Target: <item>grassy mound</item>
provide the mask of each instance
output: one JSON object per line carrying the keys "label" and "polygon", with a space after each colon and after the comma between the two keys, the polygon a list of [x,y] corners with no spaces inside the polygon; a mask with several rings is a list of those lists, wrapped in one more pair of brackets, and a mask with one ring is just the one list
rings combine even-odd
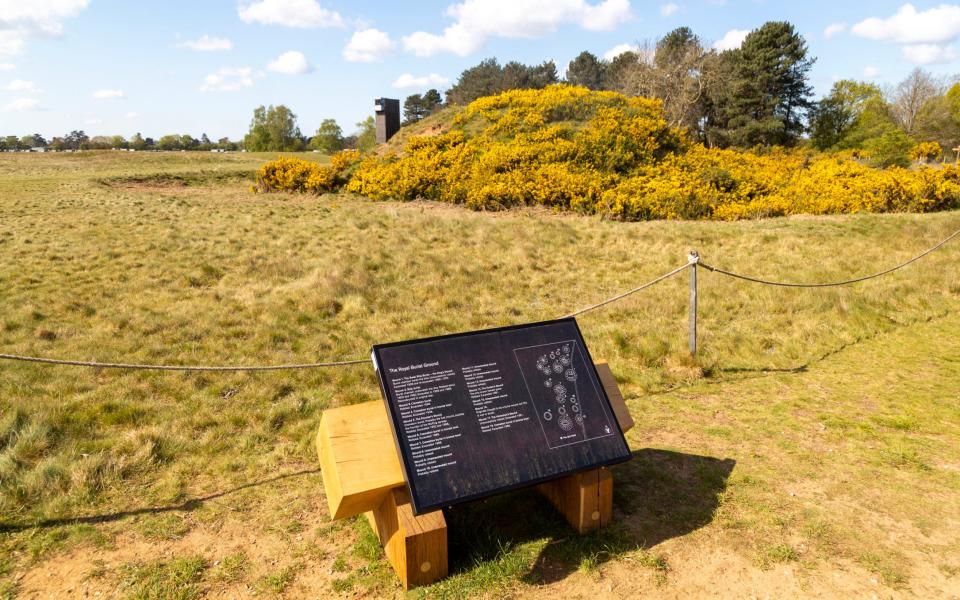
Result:
{"label": "grassy mound", "polygon": [[464,108],[440,114],[419,130],[427,135],[410,133],[358,166],[345,190],[377,199],[429,199],[460,204],[479,209],[497,209],[527,205],[539,205],[607,215],[626,220],[663,219],[729,219],[796,214],[824,214],[862,212],[924,212],[960,207],[960,170],[956,167],[878,170],[865,166],[849,155],[817,155],[806,151],[775,149],[761,153],[708,148],[690,141],[683,132],[667,125],[659,101],[560,85],[540,90],[516,90],[477,100]]}

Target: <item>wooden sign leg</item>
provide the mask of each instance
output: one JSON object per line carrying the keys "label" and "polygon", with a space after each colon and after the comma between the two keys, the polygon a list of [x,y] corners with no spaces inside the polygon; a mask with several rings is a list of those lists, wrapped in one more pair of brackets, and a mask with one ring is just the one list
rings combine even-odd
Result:
{"label": "wooden sign leg", "polygon": [[544,483],[538,486],[538,490],[547,497],[578,533],[582,534],[609,524],[612,519],[613,480],[608,468],[598,468]]}
{"label": "wooden sign leg", "polygon": [[386,556],[406,589],[432,583],[446,576],[448,572],[447,530],[442,511],[438,510],[418,516],[414,516],[408,492],[401,487],[390,491],[378,508],[365,514],[384,548]]}

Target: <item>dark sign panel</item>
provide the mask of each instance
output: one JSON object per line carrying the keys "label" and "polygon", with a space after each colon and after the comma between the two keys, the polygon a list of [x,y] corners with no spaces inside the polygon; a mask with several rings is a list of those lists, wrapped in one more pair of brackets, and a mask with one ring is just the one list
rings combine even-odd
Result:
{"label": "dark sign panel", "polygon": [[563,475],[629,459],[629,451],[574,318],[374,346],[373,357],[417,513],[552,479]]}

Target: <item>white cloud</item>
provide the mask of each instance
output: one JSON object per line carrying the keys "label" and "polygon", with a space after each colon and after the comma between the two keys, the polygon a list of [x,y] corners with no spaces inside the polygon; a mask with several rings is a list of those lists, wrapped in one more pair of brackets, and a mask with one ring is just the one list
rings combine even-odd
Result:
{"label": "white cloud", "polygon": [[405,50],[418,56],[430,56],[445,52],[466,56],[480,49],[489,37],[520,38],[537,38],[557,30],[561,25],[574,24],[591,31],[607,31],[632,18],[629,0],[604,0],[593,5],[584,0],[465,0],[447,7],[446,15],[455,20],[453,24],[445,28],[441,34],[418,31],[402,38]]}
{"label": "white cloud", "polygon": [[942,4],[935,8],[920,12],[911,4],[904,4],[894,15],[884,19],[874,17],[866,19],[854,25],[851,30],[854,34],[868,39],[894,42],[902,44],[938,44],[952,41],[960,35],[960,5]]}
{"label": "white cloud", "polygon": [[713,44],[713,48],[722,51],[731,50],[739,48],[747,36],[751,32],[748,30],[731,29],[724,34],[724,36]]}
{"label": "white cloud", "polygon": [[839,23],[832,23],[826,27],[823,33],[825,39],[830,39],[843,32],[847,30],[847,24],[838,22]]}
{"label": "white cloud", "polygon": [[96,117],[90,117],[86,119],[85,118],[84,124],[87,125],[98,125],[103,123],[103,119]]}
{"label": "white cloud", "polygon": [[267,68],[268,70],[288,75],[304,74],[314,70],[302,53],[298,51],[287,51],[268,63]]}
{"label": "white cloud", "polygon": [[866,66],[863,71],[863,77],[870,79],[876,78],[880,74],[880,70],[874,66]]}
{"label": "white cloud", "polygon": [[90,0],[0,0],[0,56],[18,54],[23,51],[27,39],[36,35],[56,36],[63,32],[62,20],[76,16],[88,6]]}
{"label": "white cloud", "polygon": [[217,72],[210,74],[205,77],[204,82],[200,89],[203,92],[221,91],[228,92],[236,91],[253,86],[254,82],[252,69],[248,67],[234,68],[220,68]]}
{"label": "white cloud", "polygon": [[92,98],[97,99],[116,99],[124,97],[124,91],[117,89],[101,89],[93,92]]}
{"label": "white cloud", "polygon": [[952,61],[956,58],[956,54],[951,46],[944,46],[936,44],[914,44],[902,46],[902,54],[912,63],[919,65],[924,65],[944,63]]}
{"label": "white cloud", "polygon": [[41,91],[36,86],[34,82],[25,80],[15,79],[10,82],[3,88],[5,91],[31,93],[37,93]]}
{"label": "white cloud", "polygon": [[124,116],[128,119],[135,119],[139,117],[139,113],[135,112],[129,112]]}
{"label": "white cloud", "polygon": [[677,4],[673,3],[669,3],[661,6],[660,11],[661,16],[667,17],[677,12],[680,8]]}
{"label": "white cloud", "polygon": [[333,27],[345,27],[345,22],[339,13],[324,8],[315,0],[260,0],[252,2],[246,1],[238,7],[238,15],[244,22],[302,28]]}
{"label": "white cloud", "polygon": [[639,52],[640,48],[638,46],[624,43],[615,46],[606,51],[603,55],[604,60],[610,61],[624,53],[629,52]]}
{"label": "white cloud", "polygon": [[39,108],[39,101],[34,98],[18,98],[5,105],[2,109],[3,112],[18,112],[36,110]]}
{"label": "white cloud", "polygon": [[0,71],[8,71],[15,70],[15,65],[11,63],[0,63]]}
{"label": "white cloud", "polygon": [[222,51],[231,50],[233,47],[231,40],[224,38],[211,37],[206,34],[195,40],[189,40],[179,43],[177,46],[197,51]]}
{"label": "white cloud", "polygon": [[343,57],[350,62],[377,62],[394,49],[395,45],[387,33],[372,28],[355,32],[343,50]]}
{"label": "white cloud", "polygon": [[856,35],[867,39],[891,42],[901,45],[901,50],[905,58],[914,64],[923,65],[948,62],[956,59],[956,53],[949,44],[960,37],[960,5],[943,4],[920,12],[912,4],[905,4],[893,15],[886,18],[871,17],[854,25],[851,30]]}
{"label": "white cloud", "polygon": [[393,83],[393,87],[398,88],[422,88],[443,86],[449,83],[450,80],[435,73],[431,73],[424,76],[416,77],[409,73],[404,73],[397,78]]}

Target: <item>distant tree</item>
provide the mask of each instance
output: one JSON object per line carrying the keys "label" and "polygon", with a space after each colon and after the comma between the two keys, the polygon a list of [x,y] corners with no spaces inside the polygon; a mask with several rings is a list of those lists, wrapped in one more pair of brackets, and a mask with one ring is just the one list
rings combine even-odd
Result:
{"label": "distant tree", "polygon": [[438,90],[432,88],[423,94],[423,99],[425,107],[429,113],[433,113],[441,107],[443,103],[442,97]]}
{"label": "distant tree", "polygon": [[875,95],[865,100],[858,116],[835,147],[839,149],[861,149],[866,151],[867,162],[873,166],[884,167],[893,165],[908,166],[910,161],[908,155],[915,142],[896,123],[891,106],[881,96]]}
{"label": "distant tree", "polygon": [[129,142],[129,147],[135,150],[140,151],[146,149],[147,145],[146,141],[138,131],[134,136],[132,136]]}
{"label": "distant tree", "polygon": [[50,150],[59,152],[67,149],[67,145],[62,137],[53,137],[48,146]]}
{"label": "distant tree", "polygon": [[481,61],[478,65],[468,68],[461,73],[456,83],[446,91],[446,100],[448,104],[467,104],[477,98],[495,94],[500,92],[503,69],[495,58],[490,58]]}
{"label": "distant tree", "polygon": [[244,147],[250,151],[298,151],[303,149],[303,140],[296,119],[296,115],[287,107],[283,105],[266,107],[262,106],[255,109],[249,132],[244,139]]}
{"label": "distant tree", "polygon": [[180,143],[181,149],[186,150],[195,150],[199,147],[200,143],[199,141],[188,134],[182,134],[180,137]]}
{"label": "distant tree", "polygon": [[423,98],[420,93],[408,95],[404,101],[403,108],[404,125],[414,123],[423,119],[426,115]]}
{"label": "distant tree", "polygon": [[4,137],[4,146],[7,151],[17,151],[21,149],[21,143],[20,138],[14,135]]}
{"label": "distant tree", "polygon": [[629,51],[620,54],[612,59],[604,68],[603,89],[617,91],[622,93],[629,94],[630,92],[627,88],[627,77],[629,73],[641,63],[640,53]]}
{"label": "distant tree", "polygon": [[116,135],[111,138],[111,147],[115,149],[125,149],[129,147],[129,143],[127,141],[122,135]]}
{"label": "distant tree", "polygon": [[808,55],[806,42],[788,22],[769,22],[747,35],[740,48],[724,52],[722,57],[731,64],[732,80],[719,91],[721,95],[712,101],[719,107],[713,127],[720,144],[747,147],[757,145],[794,145],[804,131],[805,116],[812,105],[810,98],[812,90],[808,82],[808,74],[814,62]]}
{"label": "distant tree", "polygon": [[29,138],[29,147],[33,148],[40,147],[48,147],[48,142],[40,133],[36,133],[30,136],[25,136],[25,138]]}
{"label": "distant tree", "polygon": [[228,137],[224,137],[219,139],[216,145],[218,149],[226,151],[234,151],[238,149],[239,145],[235,142],[231,141]]}
{"label": "distant tree", "polygon": [[833,84],[831,92],[812,107],[810,118],[810,136],[812,145],[818,149],[825,150],[840,144],[860,116],[870,99],[883,97],[879,87],[873,84],[851,80],[842,80]]}
{"label": "distant tree", "polygon": [[920,111],[927,102],[937,96],[941,95],[945,92],[943,83],[919,67],[912,70],[908,76],[898,84],[891,94],[890,101],[893,118],[908,135],[913,134]]}
{"label": "distant tree", "polygon": [[598,59],[598,57],[587,51],[583,51],[577,57],[570,61],[567,68],[566,79],[570,84],[586,87],[592,90],[600,90],[604,87],[606,65]]}
{"label": "distant tree", "polygon": [[172,134],[161,136],[156,145],[157,149],[163,151],[173,151],[182,149],[182,141],[180,135]]}
{"label": "distant tree", "polygon": [[948,95],[940,95],[929,99],[922,105],[916,117],[913,130],[913,137],[918,140],[937,144],[942,148],[950,150],[960,145],[960,125],[955,117],[953,110],[953,103]]}
{"label": "distant tree", "polygon": [[369,151],[375,148],[376,144],[376,126],[374,117],[370,116],[363,121],[357,123],[358,131],[356,135],[356,148],[363,152]]}
{"label": "distant tree", "polygon": [[19,141],[19,145],[21,149],[29,149],[33,147],[33,135],[23,135]]}
{"label": "distant tree", "polygon": [[312,150],[317,150],[328,154],[332,154],[343,149],[344,143],[342,130],[335,120],[327,118],[323,120],[314,135],[310,140],[309,147]]}
{"label": "distant tree", "polygon": [[68,149],[77,150],[83,149],[89,140],[89,138],[83,130],[75,130],[64,136],[64,143]]}
{"label": "distant tree", "polygon": [[206,133],[202,133],[199,143],[198,149],[204,151],[208,151],[213,149],[214,145],[209,138]]}

